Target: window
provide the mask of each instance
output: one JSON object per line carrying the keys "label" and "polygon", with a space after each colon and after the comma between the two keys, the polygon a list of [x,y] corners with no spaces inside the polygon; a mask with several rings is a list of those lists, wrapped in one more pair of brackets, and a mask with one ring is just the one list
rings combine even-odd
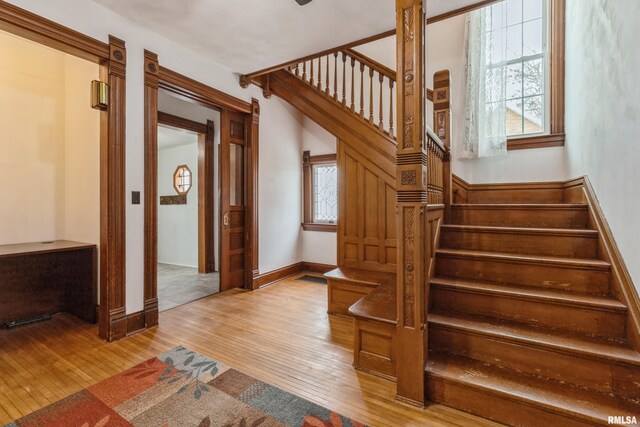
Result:
{"label": "window", "polygon": [[[506,126],[507,137],[547,133],[549,116],[547,99],[549,78],[548,21],[548,0],[508,0],[484,9],[487,35],[486,55],[490,70],[487,79],[487,91],[495,93],[500,90],[490,86],[498,79],[491,78],[491,73],[503,73],[506,79]],[[492,102],[492,97],[487,95],[488,104]]]}
{"label": "window", "polygon": [[336,155],[311,156],[309,151],[305,151],[303,155],[304,179],[304,221],[303,226],[304,230],[313,231],[336,231],[336,227],[338,216],[338,187]]}
{"label": "window", "polygon": [[187,195],[192,186],[192,173],[189,168],[185,164],[177,167],[173,177],[174,184],[174,188],[179,195]]}

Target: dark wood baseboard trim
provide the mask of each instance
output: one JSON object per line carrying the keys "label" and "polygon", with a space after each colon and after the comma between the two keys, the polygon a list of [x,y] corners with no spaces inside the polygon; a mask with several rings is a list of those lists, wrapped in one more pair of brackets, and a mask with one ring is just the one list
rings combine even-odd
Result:
{"label": "dark wood baseboard trim", "polygon": [[261,287],[267,286],[281,280],[304,272],[308,272],[320,274],[323,274],[336,268],[336,266],[331,265],[307,262],[300,262],[285,267],[255,276],[253,282],[253,289],[257,289]]}
{"label": "dark wood baseboard trim", "polygon": [[145,324],[145,328],[149,328],[159,325],[159,315],[158,298],[153,298],[151,299],[145,300],[144,306]]}
{"label": "dark wood baseboard trim", "polygon": [[308,272],[320,274],[324,274],[328,272],[337,268],[337,266],[333,265],[316,263],[308,262],[303,262],[302,271],[300,272]]}
{"label": "dark wood baseboard trim", "polygon": [[138,312],[127,315],[127,336],[137,332],[141,331],[145,329],[145,314],[143,310]]}
{"label": "dark wood baseboard trim", "polygon": [[599,234],[599,257],[604,259],[611,264],[611,286],[614,296],[626,305],[628,311],[626,328],[628,341],[636,351],[640,351],[640,297],[626,266],[593,188],[588,177],[583,176],[583,189],[590,214],[591,227],[597,230]]}

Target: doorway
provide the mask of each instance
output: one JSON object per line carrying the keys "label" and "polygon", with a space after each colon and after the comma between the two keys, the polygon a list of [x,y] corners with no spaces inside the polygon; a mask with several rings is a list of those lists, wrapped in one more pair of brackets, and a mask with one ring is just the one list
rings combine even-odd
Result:
{"label": "doorway", "polygon": [[158,306],[160,312],[220,292],[220,285],[216,252],[219,234],[215,214],[219,201],[219,195],[215,158],[219,141],[220,113],[216,110],[184,101],[161,89],[158,95],[158,162],[157,166],[158,176],[158,222],[157,226],[158,250],[157,260]]}
{"label": "doorway", "polygon": [[[216,186],[219,196],[214,197],[214,209],[204,209],[215,218],[213,223],[217,225],[214,263],[219,275],[219,288],[221,292],[233,289],[254,289],[254,279],[258,274],[258,143],[260,110],[258,101],[246,102],[169,69],[160,66],[157,55],[145,50],[145,268],[144,313],[146,327],[157,326],[159,317],[158,270],[158,212],[159,208],[158,175],[158,131],[160,104],[166,95],[184,102],[183,108],[198,106],[218,112],[220,135],[212,155],[218,159],[214,163]],[[172,112],[176,116],[181,117],[181,112]],[[196,116],[187,114],[191,121]]]}

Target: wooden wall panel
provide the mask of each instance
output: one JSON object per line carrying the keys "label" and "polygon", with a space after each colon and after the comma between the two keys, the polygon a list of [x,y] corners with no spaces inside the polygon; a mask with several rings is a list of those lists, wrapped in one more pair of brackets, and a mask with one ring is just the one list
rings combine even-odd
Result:
{"label": "wooden wall panel", "polygon": [[369,161],[350,146],[347,142],[340,140],[338,150],[338,162],[340,218],[338,229],[339,267],[363,268],[376,271],[395,272],[396,266],[396,216],[395,202],[396,198],[395,179],[376,165]]}

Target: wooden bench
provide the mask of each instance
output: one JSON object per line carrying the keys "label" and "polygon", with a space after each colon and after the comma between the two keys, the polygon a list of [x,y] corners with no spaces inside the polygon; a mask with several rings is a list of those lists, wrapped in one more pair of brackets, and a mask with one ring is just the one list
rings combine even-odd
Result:
{"label": "wooden bench", "polygon": [[347,268],[332,270],[325,275],[328,281],[329,314],[348,314],[353,317],[354,331],[354,368],[394,381],[396,377],[395,365],[394,342],[397,312],[396,301],[396,274],[367,271]]}

